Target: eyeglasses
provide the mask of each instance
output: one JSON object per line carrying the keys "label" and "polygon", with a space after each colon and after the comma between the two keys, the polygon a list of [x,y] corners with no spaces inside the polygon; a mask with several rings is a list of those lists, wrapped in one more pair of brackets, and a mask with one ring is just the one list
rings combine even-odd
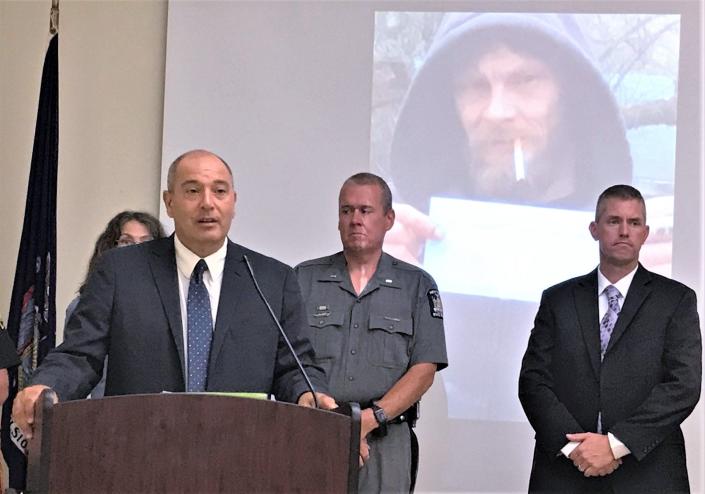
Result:
{"label": "eyeglasses", "polygon": [[149,236],[148,237],[134,238],[128,235],[123,235],[117,240],[116,245],[118,247],[123,247],[140,244],[140,243],[153,240],[153,237]]}

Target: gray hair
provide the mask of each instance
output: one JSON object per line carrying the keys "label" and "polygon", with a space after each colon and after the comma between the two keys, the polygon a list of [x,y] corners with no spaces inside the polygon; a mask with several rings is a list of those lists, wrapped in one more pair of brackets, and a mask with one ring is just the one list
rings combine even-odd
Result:
{"label": "gray hair", "polygon": [[380,189],[382,193],[382,201],[383,209],[385,213],[392,209],[392,193],[386,181],[379,176],[368,172],[360,172],[349,177],[343,184],[341,189],[350,183],[357,185],[377,185]]}

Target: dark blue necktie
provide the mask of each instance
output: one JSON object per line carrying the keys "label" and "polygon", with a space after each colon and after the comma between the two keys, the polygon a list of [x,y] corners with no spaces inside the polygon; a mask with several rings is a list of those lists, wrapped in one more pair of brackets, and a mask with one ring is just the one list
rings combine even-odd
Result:
{"label": "dark blue necktie", "polygon": [[206,262],[202,258],[196,265],[192,273],[190,281],[187,302],[188,363],[188,379],[187,392],[200,392],[206,390],[207,377],[213,328],[209,294],[203,282],[203,272],[208,269]]}

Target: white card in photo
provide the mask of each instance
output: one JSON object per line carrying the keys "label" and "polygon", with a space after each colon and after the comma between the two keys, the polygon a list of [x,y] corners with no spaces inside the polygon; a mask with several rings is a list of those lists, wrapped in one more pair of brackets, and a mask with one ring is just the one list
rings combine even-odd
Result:
{"label": "white card in photo", "polygon": [[513,300],[537,302],[545,288],[562,281],[588,272],[598,266],[598,245],[591,237],[588,227],[594,216],[594,211],[580,211],[481,201],[432,197],[430,204],[430,217],[444,233],[443,239],[426,242],[424,267],[435,279],[442,291],[463,294]]}

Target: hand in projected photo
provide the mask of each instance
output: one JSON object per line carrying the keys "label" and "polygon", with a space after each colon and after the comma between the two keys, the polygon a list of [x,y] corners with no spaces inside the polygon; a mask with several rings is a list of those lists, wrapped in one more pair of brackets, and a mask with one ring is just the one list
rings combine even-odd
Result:
{"label": "hand in projected photo", "polygon": [[407,204],[394,204],[394,210],[396,214],[394,227],[386,234],[384,245],[384,251],[397,258],[416,265],[420,264],[424,246],[427,240],[442,239],[444,234],[427,215]]}
{"label": "hand in projected photo", "polygon": [[670,240],[668,241],[647,241],[642,247],[640,261],[644,266],[653,271],[662,275],[670,277],[672,269],[672,244]]}

